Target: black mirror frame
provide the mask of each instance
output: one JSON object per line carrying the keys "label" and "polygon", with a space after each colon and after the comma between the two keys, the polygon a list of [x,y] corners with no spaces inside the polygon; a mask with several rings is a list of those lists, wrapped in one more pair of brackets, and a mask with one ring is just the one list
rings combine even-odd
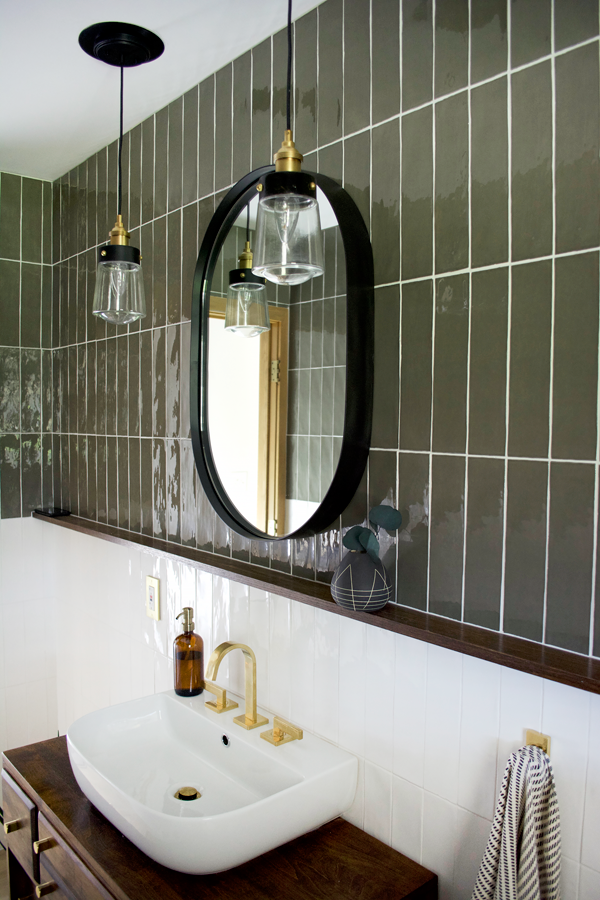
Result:
{"label": "black mirror frame", "polygon": [[220,480],[213,458],[208,430],[207,403],[208,351],[208,320],[209,304],[204,302],[207,285],[209,295],[216,262],[226,236],[241,211],[256,193],[256,186],[275,166],[266,166],[254,170],[237,182],[224,197],[210,221],[200,248],[194,276],[192,299],[190,365],[190,411],[192,444],[196,465],[202,486],[217,515],[238,534],[251,539],[275,541],[305,537],[324,531],[339,517],[354,496],[364,472],[370,448],[373,396],[374,324],[374,275],[372,250],[367,229],[358,208],[350,196],[336,181],[322,174],[309,173],[326,196],[336,216],[343,240],[346,260],[346,384],[344,430],[339,461],[329,488],[318,508],[302,527],[291,533],[275,537],[259,530],[241,515],[228,496]]}

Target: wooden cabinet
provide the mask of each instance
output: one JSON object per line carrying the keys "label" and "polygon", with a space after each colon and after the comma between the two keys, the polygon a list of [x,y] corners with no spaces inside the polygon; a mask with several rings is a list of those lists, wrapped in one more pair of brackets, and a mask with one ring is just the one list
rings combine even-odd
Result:
{"label": "wooden cabinet", "polygon": [[437,876],[348,823],[340,819],[228,872],[207,876],[192,876],[172,871],[152,861],[115,829],[88,801],[77,786],[69,762],[65,738],[57,738],[4,753],[2,780],[5,823],[16,822],[5,837],[9,852],[10,900],[29,900],[47,895],[54,900],[235,900],[262,900],[284,896],[288,900],[431,900],[437,899]]}

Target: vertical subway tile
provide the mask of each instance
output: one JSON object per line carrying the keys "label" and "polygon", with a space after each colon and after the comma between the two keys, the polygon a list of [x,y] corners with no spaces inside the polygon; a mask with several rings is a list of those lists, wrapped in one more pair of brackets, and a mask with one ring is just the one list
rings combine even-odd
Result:
{"label": "vertical subway tile", "polygon": [[[0,259],[0,313],[2,320],[2,343],[6,346],[20,346],[20,263],[15,261]],[[3,247],[2,252],[6,252]]]}
{"label": "vertical subway tile", "polygon": [[[107,206],[108,199],[107,192],[108,188],[107,181],[107,149],[103,148],[96,155],[97,198],[96,205],[97,237],[97,241],[101,243],[108,240],[108,233],[111,226],[108,221],[109,216]],[[65,258],[61,254],[60,259]],[[55,246],[57,242],[55,237]]]}
{"label": "vertical subway tile", "polygon": [[374,124],[398,114],[400,107],[400,24],[399,20],[400,6],[384,0],[372,0],[372,47],[376,49],[372,54],[372,120]]}
{"label": "vertical subway tile", "polygon": [[106,340],[106,434],[116,434],[116,407],[117,397],[116,393],[117,381],[116,339],[113,338]]}
{"label": "vertical subway tile", "polygon": [[[23,261],[38,263],[42,262],[42,182],[36,179],[28,178],[22,178],[22,207],[21,228],[22,232],[21,243],[21,257]],[[2,215],[0,211],[0,220]]]}
{"label": "vertical subway tile", "polygon": [[[106,214],[107,218],[106,223],[105,233],[109,232],[113,225],[116,218],[117,204],[118,178],[118,141],[116,140],[107,146],[106,195]],[[71,248],[69,255],[75,253],[74,241],[71,237]],[[71,213],[69,221],[74,222],[76,217]],[[110,238],[107,233],[107,240]]]}
{"label": "vertical subway tile", "polygon": [[[21,420],[20,431],[32,433],[41,431],[41,359],[39,350],[23,350],[21,352],[21,371],[20,375],[21,389]],[[6,382],[1,382],[5,388]],[[9,349],[9,353],[14,352]]]}
{"label": "vertical subway tile", "polygon": [[153,343],[153,332],[141,332],[140,339],[140,434],[144,437],[152,437],[153,419],[153,367],[152,363]]}
{"label": "vertical subway tile", "polygon": [[196,547],[196,472],[191,441],[181,441],[180,450],[181,480],[181,543],[185,546]]}
{"label": "vertical subway tile", "polygon": [[543,457],[548,455],[548,432],[552,299],[552,263],[548,260],[512,267],[512,282],[509,421],[508,451],[511,456],[532,457]]}
{"label": "vertical subway tile", "polygon": [[143,279],[146,305],[146,315],[140,323],[142,329],[152,328],[154,316],[154,288],[153,243],[153,224],[150,222],[140,227],[140,250],[142,258],[142,275]]}
{"label": "vertical subway tile", "polygon": [[181,543],[180,506],[181,497],[180,492],[181,473],[180,454],[180,440],[166,440],[166,467],[167,485],[167,540]]}
{"label": "vertical subway tile", "polygon": [[251,169],[265,164],[272,158],[271,139],[271,40],[269,38],[252,49],[252,68],[251,151]]}
{"label": "vertical subway tile", "polygon": [[84,343],[87,338],[87,274],[88,260],[86,254],[78,254],[76,264],[76,278],[77,282],[76,303],[76,339],[78,343]]}
{"label": "vertical subway tile", "polygon": [[433,262],[433,155],[432,108],[428,107],[402,117],[402,201],[401,246],[402,278],[406,279],[419,277],[431,274]]}
{"label": "vertical subway tile", "polygon": [[556,260],[553,390],[552,454],[554,458],[594,459],[596,452],[598,357],[597,346],[598,324],[598,252],[566,257]]}
{"label": "vertical subway tile", "polygon": [[21,268],[21,347],[40,347],[41,303],[41,265],[22,263]]}
{"label": "vertical subway tile", "polygon": [[42,304],[41,319],[41,346],[49,349],[52,345],[52,315],[53,311],[52,284],[52,280],[53,274],[51,266],[44,265],[41,267],[42,287],[42,295],[41,300]]}
{"label": "vertical subway tile", "polygon": [[503,456],[505,447],[508,310],[508,268],[500,268],[472,273],[471,296],[470,394],[469,399],[469,453]]}
{"label": "vertical subway tile", "polygon": [[[52,264],[53,260],[53,184],[49,182],[43,182],[42,195],[42,262],[45,264]],[[92,233],[95,235],[95,191],[96,187],[94,179],[93,188],[90,185],[90,191],[93,191],[93,197],[94,229]],[[95,179],[95,156],[94,159],[94,177]],[[88,200],[89,205],[92,201],[92,196]]]}
{"label": "vertical subway tile", "polygon": [[151,536],[153,531],[153,443],[151,438],[143,438],[140,442],[140,492],[141,514],[141,530],[143,534]]}
{"label": "vertical subway tile", "polygon": [[198,252],[197,228],[198,224],[198,204],[191,204],[183,208],[182,215],[182,249],[181,272],[181,300],[182,306],[181,317],[183,321],[191,319],[192,295],[193,282]]}
{"label": "vertical subway tile", "polygon": [[178,437],[180,430],[180,327],[176,325],[166,328],[166,436],[171,437]]}
{"label": "vertical subway tile", "polygon": [[439,279],[436,283],[436,294],[433,405],[433,450],[444,452],[464,452],[466,440],[467,351],[469,318],[469,282],[466,273],[448,278]]}
{"label": "vertical subway tile", "polygon": [[177,210],[167,217],[168,248],[167,253],[167,324],[179,323],[181,319],[181,211]]}
{"label": "vertical subway tile", "polygon": [[251,52],[249,51],[234,60],[233,70],[233,179],[234,183],[251,170],[251,144],[249,137],[251,130]]}
{"label": "vertical subway tile", "polygon": [[215,153],[215,190],[230,186],[232,179],[232,65],[230,64],[219,70],[216,74]]}
{"label": "vertical subway tile", "polygon": [[0,208],[0,240],[1,254],[4,259],[20,260],[21,256],[21,189],[22,181],[21,177],[3,172],[0,176],[0,194],[2,201]]}
{"label": "vertical subway tile", "polygon": [[433,613],[456,619],[461,619],[463,557],[464,519],[465,458],[457,456],[434,456],[432,460],[432,470],[431,493],[429,611]]}
{"label": "vertical subway tile", "polygon": [[107,500],[107,455],[106,438],[98,436],[97,443],[97,520],[102,523],[108,523]]}
{"label": "vertical subway tile", "polygon": [[155,116],[154,143],[154,217],[163,216],[167,211],[168,173],[168,106],[157,112]]}
{"label": "vertical subway tile", "polygon": [[99,340],[96,346],[96,422],[97,420],[96,430],[97,434],[106,434],[106,366],[107,344],[106,340]]}
{"label": "vertical subway tile", "polygon": [[128,385],[127,389],[128,401],[127,405],[128,409],[128,428],[127,432],[131,437],[139,435],[140,411],[140,335],[135,333],[128,336]]}
{"label": "vertical subway tile", "polygon": [[432,99],[433,81],[433,16],[431,0],[406,0],[402,5],[402,109],[408,110],[426,103]]}
{"label": "vertical subway tile", "polygon": [[0,347],[0,384],[2,388],[0,395],[0,433],[7,432],[18,432],[22,430],[21,425],[22,407],[20,381],[21,374],[20,370],[22,350],[15,348]]}
{"label": "vertical subway tile", "polygon": [[89,342],[86,348],[86,368],[85,383],[86,381],[87,428],[88,432],[93,434],[97,433],[97,391],[96,378],[97,356],[97,344],[94,342]]}
{"label": "vertical subway tile", "polygon": [[140,440],[137,438],[129,438],[128,454],[129,466],[129,530],[139,533],[141,530],[141,509],[140,486]]}
{"label": "vertical subway tile", "polygon": [[182,438],[191,439],[190,410],[190,365],[191,343],[191,323],[182,323],[181,330],[181,353],[180,376],[180,410],[179,433]]}
{"label": "vertical subway tile", "polygon": [[[54,462],[52,448],[53,435],[49,434],[42,434],[42,445],[41,449],[42,455],[42,497],[41,506],[48,507],[56,505],[54,502],[53,473]],[[95,474],[95,463],[94,465],[94,476]]]}
{"label": "vertical subway tile", "polygon": [[372,237],[374,253],[375,284],[385,284],[399,281],[400,206],[400,168],[399,123],[397,119],[373,129],[372,136]]}
{"label": "vertical subway tile", "polygon": [[[286,126],[286,86],[287,64],[287,29],[283,29],[272,36],[272,120],[273,150],[277,149],[280,145]],[[292,121],[294,116],[294,92],[291,96],[291,115]]]}
{"label": "vertical subway tile", "polygon": [[[397,507],[397,492],[396,485],[398,464],[397,463],[397,453],[393,451],[385,451],[371,450],[370,459],[369,496],[368,500],[370,508],[383,504]],[[380,557],[387,569],[395,589],[396,575],[396,554],[397,532],[380,528],[378,534],[380,549]]]}
{"label": "vertical subway tile", "polygon": [[296,20],[294,28],[295,82],[295,134],[304,154],[317,148],[317,10],[315,9]]}
{"label": "vertical subway tile", "polygon": [[29,516],[33,510],[41,506],[41,434],[21,434],[21,500],[22,506],[21,515]]}
{"label": "vertical subway tile", "polygon": [[77,346],[77,420],[78,424],[77,428],[78,432],[84,434],[88,432],[87,411],[87,386],[86,382],[87,370],[87,356],[85,343]]}
{"label": "vertical subway tile", "polygon": [[118,435],[127,435],[128,431],[128,339],[127,335],[120,335],[116,340],[116,353],[117,381],[115,390],[117,401],[117,413],[116,417],[117,423],[116,427]]}
{"label": "vertical subway tile", "polygon": [[359,0],[344,0],[344,134],[349,135],[369,125],[370,121],[370,15],[369,5]]}
{"label": "vertical subway tile", "polygon": [[456,91],[466,86],[468,79],[469,25],[469,0],[445,0],[436,5],[435,18],[435,93],[437,97]]}
{"label": "vertical subway tile", "polygon": [[127,437],[117,437],[117,444],[118,491],[118,526],[128,530],[130,526],[129,507],[129,441]]}
{"label": "vertical subway tile", "polygon": [[372,447],[396,449],[398,445],[398,406],[399,384],[399,329],[400,307],[398,286],[391,286],[375,290],[375,338],[374,371],[373,428],[371,443]]}
{"label": "vertical subway tile", "polygon": [[503,631],[538,642],[543,639],[543,623],[545,580],[548,463],[529,460],[510,460],[508,465],[506,543],[504,618]]}
{"label": "vertical subway tile", "polygon": [[78,408],[77,404],[78,396],[77,350],[77,346],[75,345],[68,348],[68,430],[71,432],[78,432]]}
{"label": "vertical subway tile", "polygon": [[183,145],[182,202],[184,206],[196,200],[198,196],[198,122],[199,100],[198,85],[183,94]]}
{"label": "vertical subway tile", "polygon": [[152,257],[153,267],[152,298],[152,324],[154,328],[165,326],[167,319],[167,234],[166,227],[168,219],[164,216],[155,220],[153,224],[153,240]]}
{"label": "vertical subway tile", "polygon": [[318,7],[319,37],[318,54],[319,58],[318,101],[318,140],[320,147],[342,137],[343,63],[342,29],[343,25],[343,0],[330,0]]}
{"label": "vertical subway tile", "polygon": [[214,119],[215,99],[214,95],[215,87],[215,77],[212,75],[199,84],[199,109],[198,152],[198,189],[199,197],[203,197],[210,193],[214,190],[215,143],[215,128]]}
{"label": "vertical subway tile", "polygon": [[183,97],[179,97],[168,105],[168,210],[170,211],[181,208],[182,202],[183,143]]}
{"label": "vertical subway tile", "polygon": [[429,458],[428,454],[400,453],[398,457],[398,494],[397,507],[401,513],[403,519],[401,527],[398,532],[398,554],[397,601],[404,605],[424,610],[427,604],[429,519]]}
{"label": "vertical subway tile", "polygon": [[164,437],[166,433],[166,367],[165,344],[165,329],[157,329],[152,332],[153,344],[153,371],[154,375],[153,382],[153,435],[157,437]]}
{"label": "vertical subway tile", "polygon": [[164,540],[167,536],[166,525],[167,493],[166,448],[164,439],[153,439],[152,444],[153,451],[152,466],[153,506],[153,518],[152,522],[153,536]]}
{"label": "vertical subway tile", "polygon": [[142,131],[141,144],[141,223],[150,222],[154,217],[154,158],[155,128],[154,115],[142,122],[141,127]]}
{"label": "vertical subway tile", "polygon": [[507,70],[507,5],[506,0],[472,0],[471,13],[471,80],[473,84]]}
{"label": "vertical subway tile", "polygon": [[118,526],[118,467],[117,438],[113,436],[108,436],[106,440],[106,466],[107,494],[106,498],[107,502],[107,524],[114,526]]}
{"label": "vertical subway tile", "polygon": [[556,64],[556,251],[561,252],[597,246],[600,240],[600,226],[598,212],[600,200],[600,133],[599,112],[600,102],[598,76],[598,46],[591,44],[557,57]]}
{"label": "vertical subway tile", "polygon": [[544,62],[512,74],[512,121],[511,132],[512,149],[512,259],[519,260],[549,254],[552,249],[553,214],[552,209],[552,95],[550,62]]}
{"label": "vertical subway tile", "polygon": [[42,432],[51,432],[53,428],[53,382],[52,351],[48,350],[42,350],[41,357],[41,419],[41,428]]}
{"label": "vertical subway tile", "polygon": [[[142,135],[142,125],[138,124],[130,133],[130,167],[129,190],[129,230],[139,228],[141,221],[142,183],[141,155]],[[94,244],[96,240],[90,239],[88,223],[88,246]],[[90,161],[88,161],[88,196],[89,194]]]}
{"label": "vertical subway tile", "polygon": [[196,546],[200,549],[213,553],[214,547],[214,531],[216,515],[201,485],[198,474],[196,480],[196,493],[197,509],[196,532]]}
{"label": "vertical subway tile", "polygon": [[[550,513],[548,555],[548,588],[545,643],[581,653],[588,653],[592,580],[593,512],[594,504],[594,467],[589,465],[562,463],[552,463],[550,477]],[[565,597],[570,599],[565,605]]]}
{"label": "vertical subway tile", "polygon": [[469,257],[468,213],[468,106],[466,93],[462,93],[436,104],[435,233],[435,263],[437,272],[453,271],[467,266]]}
{"label": "vertical subway tile", "polygon": [[511,9],[511,66],[517,67],[549,54],[551,50],[551,13],[552,5],[551,0],[512,0]]}
{"label": "vertical subway tile", "polygon": [[344,143],[344,187],[359,208],[368,230],[370,222],[370,132],[364,132],[348,139]]}
{"label": "vertical subway tile", "polygon": [[468,488],[464,601],[464,621],[495,630],[499,629],[500,600],[502,576],[504,486],[504,460],[471,457],[468,461]]}
{"label": "vertical subway tile", "polygon": [[598,7],[595,3],[587,0],[555,0],[554,8],[555,24],[555,49],[560,50],[596,36],[599,30]]}
{"label": "vertical subway tile", "polygon": [[502,262],[508,260],[508,151],[506,78],[501,78],[480,87],[472,91],[471,108],[471,180],[472,243],[471,252],[471,263],[474,267]]}
{"label": "vertical subway tile", "polygon": [[0,475],[2,479],[2,490],[0,498],[0,513],[2,519],[21,517],[21,457],[20,435],[0,435]]}

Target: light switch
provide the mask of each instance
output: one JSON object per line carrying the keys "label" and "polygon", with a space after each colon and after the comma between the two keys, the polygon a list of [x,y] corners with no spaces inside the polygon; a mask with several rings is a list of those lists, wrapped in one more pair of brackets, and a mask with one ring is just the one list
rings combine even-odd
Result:
{"label": "light switch", "polygon": [[160,598],[159,579],[147,575],[146,580],[146,612],[147,616],[158,621],[160,618]]}

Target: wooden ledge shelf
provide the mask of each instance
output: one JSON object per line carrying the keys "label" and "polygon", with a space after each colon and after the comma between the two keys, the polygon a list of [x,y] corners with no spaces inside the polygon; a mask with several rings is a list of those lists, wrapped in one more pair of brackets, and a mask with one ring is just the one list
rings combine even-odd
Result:
{"label": "wooden ledge shelf", "polygon": [[288,900],[411,900],[437,900],[437,875],[340,818],[322,827],[231,870],[216,875],[187,875],[167,868],[148,858],[95,809],[77,786],[70,764],[65,736],[5,752],[3,756],[3,780],[7,797],[33,810],[33,830],[50,842],[35,860],[36,873],[31,864],[31,845],[14,839],[25,831],[9,835],[8,843],[11,898],[32,896],[32,883],[53,881],[56,898],[87,900],[261,900],[284,898]]}
{"label": "wooden ledge shelf", "polygon": [[495,632],[394,604],[389,604],[377,613],[355,612],[342,609],[331,598],[329,585],[278,572],[274,570],[105,525],[73,516],[53,518],[33,513],[34,517],[50,524],[126,545],[141,545],[175,559],[182,559],[202,570],[375,626],[494,663],[595,693],[600,693],[600,660],[516,637]]}

